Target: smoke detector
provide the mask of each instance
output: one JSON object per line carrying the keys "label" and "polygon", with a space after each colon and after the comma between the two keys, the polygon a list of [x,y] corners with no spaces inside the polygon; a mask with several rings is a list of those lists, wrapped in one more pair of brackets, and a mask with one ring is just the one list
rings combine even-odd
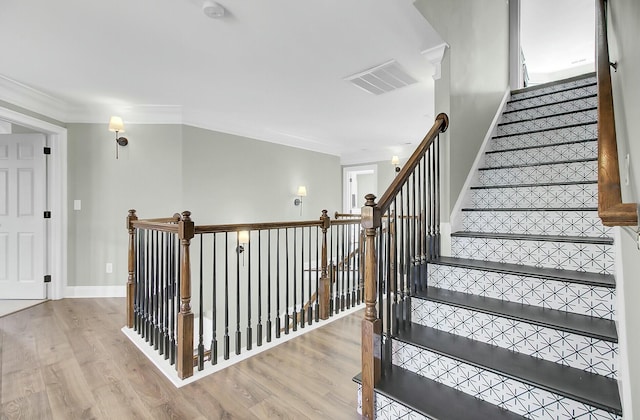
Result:
{"label": "smoke detector", "polygon": [[225,13],[224,7],[218,3],[210,0],[205,0],[202,7],[203,13],[207,16],[215,19],[224,17]]}

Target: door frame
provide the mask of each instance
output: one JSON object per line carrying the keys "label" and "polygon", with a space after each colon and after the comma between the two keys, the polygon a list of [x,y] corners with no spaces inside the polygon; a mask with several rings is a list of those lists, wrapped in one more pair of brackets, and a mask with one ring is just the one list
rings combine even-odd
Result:
{"label": "door frame", "polygon": [[48,209],[53,214],[49,220],[48,233],[45,245],[48,253],[48,266],[44,270],[53,277],[48,289],[48,297],[55,300],[64,298],[67,284],[67,153],[67,129],[63,127],[5,107],[0,106],[0,119],[26,127],[42,133],[46,135],[46,143],[52,150],[48,158],[47,173]]}
{"label": "door frame", "polygon": [[[366,173],[373,173],[374,177],[374,187],[377,191],[377,172],[378,168],[376,164],[370,164],[372,165],[350,166],[343,167],[343,212],[347,213],[350,212],[351,207],[347,205],[350,203],[349,189],[349,177],[351,174]],[[374,191],[368,192],[373,193]]]}

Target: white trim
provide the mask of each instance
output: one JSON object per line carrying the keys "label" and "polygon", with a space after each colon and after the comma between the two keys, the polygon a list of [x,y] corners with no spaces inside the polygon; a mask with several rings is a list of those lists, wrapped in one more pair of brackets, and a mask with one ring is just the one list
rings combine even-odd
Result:
{"label": "white trim", "polygon": [[248,351],[244,347],[239,355],[231,355],[228,360],[219,360],[217,364],[212,366],[210,362],[205,363],[204,370],[200,371],[194,369],[193,376],[182,380],[178,377],[175,367],[169,364],[168,360],[166,360],[132,329],[125,326],[121,330],[132,342],[156,367],[174,386],[178,388],[182,387],[235,364],[239,362],[254,356],[313,330],[317,328],[325,326],[334,321],[354,313],[364,308],[364,304],[362,304],[333,316],[326,321],[315,322],[311,325],[308,325],[304,328],[300,328],[296,331],[292,331],[288,334],[284,334],[279,338],[275,338],[270,342],[263,342],[262,346],[254,346],[252,350]]}
{"label": "white trim", "polygon": [[0,98],[5,101],[48,117],[62,121],[66,119],[68,107],[68,103],[45,93],[4,76],[0,74]]}
{"label": "white trim", "polygon": [[429,62],[434,66],[433,80],[439,80],[441,77],[441,65],[444,55],[446,49],[450,45],[444,43],[423,51],[422,50],[421,54],[426,57]]}
{"label": "white trim", "polygon": [[110,286],[70,286],[66,288],[66,298],[98,298],[121,297],[126,297],[126,285],[112,285]]}
{"label": "white trim", "polygon": [[[628,352],[627,327],[626,321],[625,294],[625,282],[623,260],[623,227],[613,227],[614,241],[614,257],[616,285],[616,328],[618,336],[619,353],[617,366],[619,374],[618,381],[624,417],[631,419],[633,418],[633,396],[631,393],[631,385],[629,365],[628,361],[631,356]],[[634,238],[631,245],[633,247]]]}
{"label": "white trim", "polygon": [[349,173],[368,173],[372,172],[374,176],[374,190],[377,191],[378,187],[377,183],[378,171],[378,164],[372,164],[368,165],[354,166],[349,166],[343,167],[343,174],[342,178],[343,192],[342,197],[343,195],[342,212],[349,213],[351,209],[350,206],[348,208],[349,201],[351,197],[349,197],[349,182],[347,181],[347,177]]}
{"label": "white trim", "polygon": [[67,176],[67,129],[33,117],[0,106],[0,119],[26,127],[47,134],[48,144],[52,149],[48,166],[49,209],[52,213],[49,226],[50,232],[48,245],[50,252],[50,273],[52,278],[50,299],[63,299],[67,281]]}
{"label": "white trim", "polygon": [[111,115],[116,115],[121,116],[126,124],[130,123],[135,124],[183,124],[182,106],[178,105],[130,105],[124,106],[96,105],[94,106],[73,106],[69,108],[68,116],[65,122],[82,123],[88,123],[107,124]]}
{"label": "white trim", "polygon": [[501,102],[485,136],[482,144],[467,177],[451,213],[450,224],[451,222],[451,229],[458,230],[458,221],[460,217],[461,211],[464,205],[467,194],[475,178],[477,170],[484,161],[484,155],[490,140],[496,130],[498,123],[510,96],[510,89],[507,87]]}

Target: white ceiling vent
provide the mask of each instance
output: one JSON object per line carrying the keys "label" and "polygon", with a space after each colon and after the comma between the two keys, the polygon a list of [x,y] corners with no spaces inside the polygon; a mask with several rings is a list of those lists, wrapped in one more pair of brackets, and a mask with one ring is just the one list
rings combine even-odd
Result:
{"label": "white ceiling vent", "polygon": [[349,81],[358,87],[372,94],[378,95],[392,91],[402,87],[417,83],[417,80],[408,74],[395,60],[391,61],[356,74],[346,77],[345,80]]}

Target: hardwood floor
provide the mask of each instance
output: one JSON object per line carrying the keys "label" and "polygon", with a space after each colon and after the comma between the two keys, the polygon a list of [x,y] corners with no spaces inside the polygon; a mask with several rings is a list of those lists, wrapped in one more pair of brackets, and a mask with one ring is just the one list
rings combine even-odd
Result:
{"label": "hardwood floor", "polygon": [[360,370],[360,326],[362,311],[346,317],[179,389],[175,388],[120,331],[124,321],[124,298],[110,299],[68,299],[49,302],[0,318],[0,418],[5,419],[232,419],[359,419],[356,409],[357,387],[350,379]]}

